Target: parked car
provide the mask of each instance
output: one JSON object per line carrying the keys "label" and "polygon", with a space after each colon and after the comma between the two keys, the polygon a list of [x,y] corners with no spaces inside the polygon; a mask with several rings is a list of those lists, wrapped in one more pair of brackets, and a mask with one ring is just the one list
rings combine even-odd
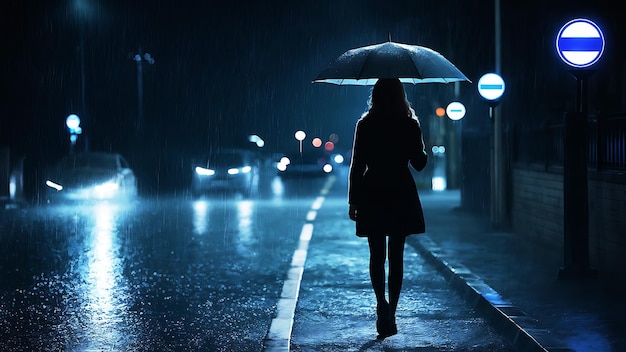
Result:
{"label": "parked car", "polygon": [[192,170],[193,174],[191,188],[195,197],[217,191],[237,192],[245,197],[249,197],[258,190],[258,182],[260,170],[260,162],[255,153],[242,149],[222,149],[213,152],[201,159],[194,162]]}
{"label": "parked car", "polygon": [[116,153],[96,152],[73,153],[59,160],[49,171],[45,182],[46,186],[46,198],[47,202],[79,200],[119,200],[137,197],[137,183],[135,174],[124,157]]}
{"label": "parked car", "polygon": [[318,150],[311,151],[305,151],[301,153],[295,153],[284,156],[279,160],[276,166],[281,177],[291,177],[298,176],[313,177],[326,175],[334,171],[333,163],[329,154]]}

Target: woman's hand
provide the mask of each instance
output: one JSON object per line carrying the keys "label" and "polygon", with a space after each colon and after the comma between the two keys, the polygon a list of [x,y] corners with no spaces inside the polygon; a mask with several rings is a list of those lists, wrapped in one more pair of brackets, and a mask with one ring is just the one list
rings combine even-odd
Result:
{"label": "woman's hand", "polygon": [[349,206],[349,218],[354,221],[357,221],[357,214],[358,212],[355,206],[351,204]]}

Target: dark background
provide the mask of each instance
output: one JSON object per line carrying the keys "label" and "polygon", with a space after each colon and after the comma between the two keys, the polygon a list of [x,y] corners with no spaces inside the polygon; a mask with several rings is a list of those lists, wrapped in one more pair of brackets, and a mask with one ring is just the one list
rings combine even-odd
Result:
{"label": "dark background", "polygon": [[[339,134],[338,150],[350,150],[354,124],[365,109],[369,88],[310,83],[327,63],[348,49],[388,40],[426,46],[442,53],[474,82],[460,85],[458,98],[468,108],[462,129],[489,134],[488,108],[478,97],[475,84],[482,74],[494,71],[494,1],[408,0],[290,1],[106,1],[102,0],[32,1],[11,0],[0,3],[0,35],[2,80],[0,86],[0,146],[10,147],[12,156],[24,157],[30,175],[41,173],[41,168],[69,152],[69,139],[64,120],[69,113],[79,114],[83,131],[76,148],[121,152],[134,164],[146,191],[159,191],[168,177],[184,185],[189,159],[211,148],[230,146],[251,147],[246,137],[254,132],[265,139],[267,153],[288,152],[298,147],[292,133],[299,129],[326,140],[331,133]],[[623,111],[623,28],[620,11],[608,1],[502,1],[501,6],[502,28],[502,75],[508,85],[501,104],[507,125],[538,124],[562,117],[563,112],[574,109],[575,80],[556,54],[555,41],[559,28],[573,17],[591,18],[602,25],[607,43],[603,58],[595,67],[589,95],[590,111]],[[454,85],[429,84],[407,87],[407,92],[426,130],[435,108],[454,100]],[[155,59],[154,64],[143,63],[143,119],[138,126],[138,67],[133,54],[147,52]],[[27,181],[37,185],[37,176],[30,176]]]}

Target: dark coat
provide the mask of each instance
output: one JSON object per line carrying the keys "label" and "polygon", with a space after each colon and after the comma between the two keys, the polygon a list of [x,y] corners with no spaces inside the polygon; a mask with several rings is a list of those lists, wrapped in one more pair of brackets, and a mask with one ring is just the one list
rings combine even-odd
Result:
{"label": "dark coat", "polygon": [[356,231],[357,236],[364,237],[383,235],[405,235],[425,233],[425,226],[423,212],[416,185],[409,168],[409,164],[418,171],[424,170],[427,160],[421,129],[417,120],[406,117],[402,119],[387,119],[368,115],[358,121],[355,130],[353,151],[349,177],[349,204],[357,210]]}

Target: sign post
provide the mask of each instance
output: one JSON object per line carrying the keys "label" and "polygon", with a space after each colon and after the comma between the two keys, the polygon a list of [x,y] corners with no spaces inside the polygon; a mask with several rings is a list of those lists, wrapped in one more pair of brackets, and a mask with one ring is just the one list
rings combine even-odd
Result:
{"label": "sign post", "polygon": [[487,73],[480,78],[478,82],[478,91],[481,96],[487,103],[490,107],[490,118],[493,118],[493,108],[498,105],[499,101],[503,94],[505,89],[505,84],[501,76],[495,73]]}
{"label": "sign post", "polygon": [[587,166],[587,146],[588,142],[587,129],[587,94],[586,79],[593,72],[590,68],[599,60],[604,50],[604,38],[601,30],[595,23],[587,19],[575,19],[566,23],[560,30],[556,39],[556,49],[563,62],[569,66],[577,81],[576,102],[576,111],[572,113],[566,113],[564,117],[564,131],[563,182],[564,192],[563,196],[564,212],[564,265],[559,272],[559,278],[588,277],[597,277],[597,272],[590,268],[589,257],[589,220]]}
{"label": "sign post", "polygon": [[503,131],[501,117],[495,114],[495,108],[499,103],[505,89],[505,83],[501,76],[495,73],[487,73],[480,78],[478,82],[478,91],[483,100],[488,104],[490,120],[493,122],[493,128],[491,148],[491,187],[490,191],[491,207],[491,221],[494,226],[503,226],[507,222],[506,217],[506,198],[504,158],[503,156],[504,152],[502,132]]}

